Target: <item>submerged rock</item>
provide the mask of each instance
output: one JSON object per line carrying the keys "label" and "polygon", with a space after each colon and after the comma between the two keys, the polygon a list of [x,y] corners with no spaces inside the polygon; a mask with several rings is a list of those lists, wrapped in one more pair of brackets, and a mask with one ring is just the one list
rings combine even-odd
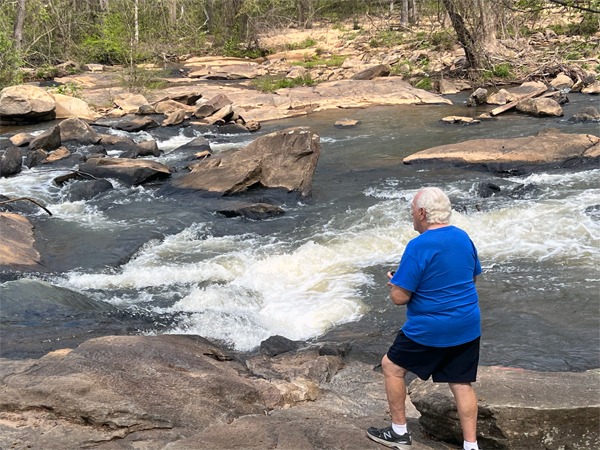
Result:
{"label": "submerged rock", "polygon": [[254,220],[260,220],[278,216],[284,214],[284,210],[276,206],[264,203],[240,203],[242,204],[237,204],[228,208],[220,208],[217,212],[227,217],[242,217]]}
{"label": "submerged rock", "polygon": [[[557,450],[568,448],[576,450],[587,450],[600,447],[600,435],[597,424],[600,413],[600,372],[593,370],[582,373],[560,372],[541,372],[501,367],[479,367],[478,382],[473,386],[479,400],[478,429],[478,441],[483,448]],[[453,396],[447,385],[416,379],[409,386],[410,398],[421,414],[419,421],[426,432],[440,439],[458,443],[463,441],[462,433]]]}
{"label": "submerged rock", "polygon": [[166,165],[154,161],[111,158],[91,158],[86,163],[79,165],[79,171],[101,178],[114,178],[130,185],[136,185],[170,177],[171,173]]}

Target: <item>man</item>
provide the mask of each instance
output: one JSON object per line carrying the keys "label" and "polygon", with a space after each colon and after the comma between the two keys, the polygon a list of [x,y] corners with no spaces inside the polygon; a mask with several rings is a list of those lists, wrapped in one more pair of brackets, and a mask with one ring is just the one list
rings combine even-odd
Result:
{"label": "man", "polygon": [[393,304],[407,306],[407,320],[382,362],[387,397],[392,418],[392,426],[379,429],[372,427],[367,430],[368,437],[389,447],[404,449],[412,444],[411,433],[407,430],[405,411],[406,388],[404,378],[407,372],[411,371],[425,381],[432,375],[434,382],[447,382],[454,396],[463,433],[465,450],[480,450],[476,441],[477,400],[471,385],[476,380],[481,330],[478,298],[474,280],[481,270],[475,247],[465,232],[449,224],[451,205],[447,196],[439,188],[427,187],[418,192],[412,203],[413,227],[420,235],[408,243],[397,271],[387,273]]}

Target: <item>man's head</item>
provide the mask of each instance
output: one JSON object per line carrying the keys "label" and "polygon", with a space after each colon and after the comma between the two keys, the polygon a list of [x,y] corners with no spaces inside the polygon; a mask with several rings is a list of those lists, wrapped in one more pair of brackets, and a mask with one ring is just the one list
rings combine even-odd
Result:
{"label": "man's head", "polygon": [[433,227],[444,226],[448,224],[451,216],[451,204],[449,199],[439,188],[431,187],[426,187],[419,191],[412,202],[412,209],[411,214],[413,218],[414,229],[420,233],[422,233],[428,229]]}

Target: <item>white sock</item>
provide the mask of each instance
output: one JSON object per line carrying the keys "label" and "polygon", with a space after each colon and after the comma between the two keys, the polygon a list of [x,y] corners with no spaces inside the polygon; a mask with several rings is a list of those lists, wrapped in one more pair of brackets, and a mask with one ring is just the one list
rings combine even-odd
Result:
{"label": "white sock", "polygon": [[479,448],[477,442],[478,441],[476,441],[472,443],[465,440],[463,445],[463,449],[466,450],[479,450]]}
{"label": "white sock", "polygon": [[398,425],[394,423],[392,423],[392,428],[395,434],[396,433],[398,435],[403,435],[407,433],[407,426],[406,424],[402,425]]}

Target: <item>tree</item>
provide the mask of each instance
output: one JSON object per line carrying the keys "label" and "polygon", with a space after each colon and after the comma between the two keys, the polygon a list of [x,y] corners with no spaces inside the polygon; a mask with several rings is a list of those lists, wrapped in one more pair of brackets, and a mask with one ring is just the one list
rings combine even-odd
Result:
{"label": "tree", "polygon": [[23,37],[23,31],[24,19],[26,8],[26,0],[18,0],[17,5],[17,10],[14,27],[14,31],[13,36],[15,49],[19,51],[22,49]]}

